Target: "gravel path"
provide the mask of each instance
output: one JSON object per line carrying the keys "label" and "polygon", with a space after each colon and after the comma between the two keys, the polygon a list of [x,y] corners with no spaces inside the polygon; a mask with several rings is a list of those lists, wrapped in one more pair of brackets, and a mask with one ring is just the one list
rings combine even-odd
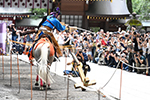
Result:
{"label": "gravel path", "polygon": [[[3,80],[2,67],[2,58],[0,55],[0,100],[29,100],[31,99],[31,95],[30,76],[30,65],[26,63],[19,61],[20,77],[20,81],[21,85],[20,89],[20,93],[18,93],[19,90],[18,79],[17,60],[13,58],[12,77],[12,86],[10,86],[10,67],[9,56],[4,56],[4,78]],[[51,84],[51,90],[50,88],[47,92],[47,100],[67,100],[67,79],[64,78],[57,75],[54,75],[53,73],[51,74],[55,81],[56,82]],[[98,100],[98,94],[94,93],[96,92],[86,91],[81,91],[81,89],[75,89],[74,86],[75,83],[74,82],[70,80],[69,83],[69,100]],[[34,86],[34,84],[36,76],[36,69],[34,66],[32,69],[33,76],[32,74],[32,78],[33,86],[32,84],[33,89],[32,94],[32,100],[45,100],[45,91],[40,91],[39,88]],[[108,100],[110,99],[101,96],[100,99],[101,100]]]}

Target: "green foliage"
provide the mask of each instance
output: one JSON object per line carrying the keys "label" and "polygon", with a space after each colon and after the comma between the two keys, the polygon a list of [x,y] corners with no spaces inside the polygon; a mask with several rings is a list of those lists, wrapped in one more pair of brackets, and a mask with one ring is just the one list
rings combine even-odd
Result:
{"label": "green foliage", "polygon": [[130,25],[131,26],[135,25],[138,26],[142,26],[142,24],[139,20],[135,19],[129,19],[131,20],[127,21],[128,22],[124,24],[127,26]]}
{"label": "green foliage", "polygon": [[149,16],[150,12],[150,1],[148,0],[132,0],[132,4],[133,12],[135,12],[139,15],[141,15],[139,19],[140,20],[150,20],[150,14]]}
{"label": "green foliage", "polygon": [[101,28],[99,27],[91,27],[90,29],[94,32],[99,32],[97,31]]}
{"label": "green foliage", "polygon": [[31,18],[36,19],[41,18],[45,16],[44,13],[47,13],[47,9],[41,8],[33,8],[35,9],[30,9],[31,12],[35,14],[36,15],[31,16]]}

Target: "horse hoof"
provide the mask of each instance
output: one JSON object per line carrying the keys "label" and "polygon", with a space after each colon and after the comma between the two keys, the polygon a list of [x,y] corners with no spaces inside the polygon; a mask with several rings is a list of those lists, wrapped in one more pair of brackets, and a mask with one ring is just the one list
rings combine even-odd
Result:
{"label": "horse hoof", "polygon": [[44,90],[45,89],[41,86],[40,85],[40,90]]}
{"label": "horse hoof", "polygon": [[35,86],[39,86],[39,83],[37,82],[36,81]]}
{"label": "horse hoof", "polygon": [[48,85],[48,89],[51,89],[51,87],[52,86]]}
{"label": "horse hoof", "polygon": [[44,89],[46,86],[45,82],[43,85]]}

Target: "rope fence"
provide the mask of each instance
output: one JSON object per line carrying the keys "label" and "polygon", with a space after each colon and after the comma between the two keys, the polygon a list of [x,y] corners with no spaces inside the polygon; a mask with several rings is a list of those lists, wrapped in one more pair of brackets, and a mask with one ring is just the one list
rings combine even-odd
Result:
{"label": "rope fence", "polygon": [[146,67],[142,68],[139,66],[140,67],[135,67],[128,64],[121,60],[122,63],[125,64],[129,67],[137,69],[150,69],[150,67]]}

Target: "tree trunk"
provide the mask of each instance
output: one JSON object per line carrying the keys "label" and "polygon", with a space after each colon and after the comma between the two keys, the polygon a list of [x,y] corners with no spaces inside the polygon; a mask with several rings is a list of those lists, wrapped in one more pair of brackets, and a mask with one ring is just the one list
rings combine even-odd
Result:
{"label": "tree trunk", "polygon": [[132,9],[132,0],[127,0],[127,6],[130,13],[132,14],[133,10]]}

